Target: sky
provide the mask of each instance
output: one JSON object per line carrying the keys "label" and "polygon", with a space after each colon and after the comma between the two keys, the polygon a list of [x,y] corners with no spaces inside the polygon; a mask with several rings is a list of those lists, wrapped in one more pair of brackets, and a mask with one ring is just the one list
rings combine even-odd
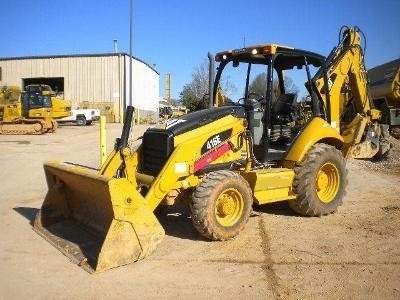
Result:
{"label": "sky", "polygon": [[[191,82],[193,70],[207,60],[207,54],[256,44],[275,43],[328,55],[338,41],[339,31],[342,25],[357,26],[365,33],[367,45],[365,59],[366,67],[370,68],[394,59],[400,58],[400,0],[336,0],[332,1],[316,0],[303,1],[299,0],[276,1],[262,0],[201,1],[163,0],[133,0],[133,14],[132,55],[155,67],[160,75],[160,96],[164,96],[164,78],[167,73],[171,74],[171,93],[173,98],[177,99],[185,84]],[[118,51],[129,53],[130,0],[2,0],[0,25],[1,31],[0,57],[109,53],[114,51],[114,40],[118,40]]]}

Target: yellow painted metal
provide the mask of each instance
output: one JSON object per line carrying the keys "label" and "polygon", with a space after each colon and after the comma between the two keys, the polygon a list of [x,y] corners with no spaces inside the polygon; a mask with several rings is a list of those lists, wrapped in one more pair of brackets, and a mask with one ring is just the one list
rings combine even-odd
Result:
{"label": "yellow painted metal", "polygon": [[344,140],[346,144],[351,145],[358,143],[359,143],[365,130],[366,124],[367,126],[367,119],[359,114],[357,114],[352,121],[343,131],[342,135]]}
{"label": "yellow painted metal", "polygon": [[43,98],[47,98],[47,102],[50,104],[49,107],[43,107],[35,109],[30,109],[29,113],[29,117],[35,118],[40,117],[46,117],[50,118],[55,119],[71,116],[71,107],[69,103],[63,99],[57,96],[55,91],[53,91],[49,85],[41,84],[32,84],[25,87],[26,90],[34,90],[34,92],[29,92],[27,93],[40,94]]}
{"label": "yellow painted metal", "polygon": [[118,170],[124,163],[127,167],[124,170],[124,175],[128,180],[134,184],[136,184],[136,180],[135,176],[137,171],[136,168],[139,162],[139,157],[141,153],[141,146],[133,153],[131,153],[129,148],[125,148],[121,150],[114,149],[108,156],[106,160],[101,167],[99,174],[110,177],[115,177]]}
{"label": "yellow painted metal", "polygon": [[219,224],[225,227],[230,227],[236,224],[241,217],[243,213],[244,205],[244,200],[242,195],[236,188],[230,188],[225,190],[221,193],[216,201],[215,206],[215,215],[217,220]]}
{"label": "yellow painted metal", "polygon": [[[364,56],[360,32],[356,26],[345,30],[342,42],[331,55],[331,59],[327,69],[328,86],[326,86],[324,77],[320,76],[315,82],[320,98],[329,109],[330,115],[330,125],[338,130],[344,138],[344,143],[342,149],[344,157],[363,158],[370,158],[375,156],[379,151],[383,151],[387,148],[386,143],[376,146],[376,142],[372,143],[370,138],[365,138],[365,134],[367,129],[372,127],[376,129],[374,134],[379,135],[381,131],[378,129],[381,112],[374,108],[369,94],[367,74],[365,69],[364,60]],[[356,114],[352,121],[342,117],[346,110],[346,106],[352,108]],[[342,91],[351,92],[347,95],[343,95]],[[327,95],[329,93],[329,102]]]}
{"label": "yellow painted metal", "polygon": [[296,194],[293,191],[292,187],[294,176],[294,169],[278,168],[272,168],[270,169],[266,169],[254,170],[249,172],[245,172],[241,174],[249,183],[253,193],[256,204],[262,204],[279,201],[294,199],[296,198]]}
{"label": "yellow painted metal", "polygon": [[58,97],[52,96],[51,99],[52,103],[51,116],[53,119],[57,119],[70,116],[72,114],[71,110],[71,106],[63,99]]}
{"label": "yellow painted metal", "polygon": [[48,187],[48,192],[34,223],[35,230],[74,262],[90,272],[97,272],[131,263],[143,258],[153,252],[157,245],[163,238],[165,232],[150,208],[146,204],[142,195],[137,191],[135,186],[125,178],[118,179],[97,174],[85,168],[70,166],[56,162],[48,162],[44,166]]}
{"label": "yellow painted metal", "polygon": [[0,134],[43,134],[47,132],[53,132],[57,127],[56,123],[53,120],[43,109],[36,109],[30,110],[28,118],[23,117],[22,110],[22,105],[20,101],[8,102],[5,104],[0,104]]}
{"label": "yellow painted metal", "polygon": [[[353,103],[357,112],[361,114],[367,114],[372,108],[368,94],[367,77],[365,67],[363,61],[363,54],[361,48],[361,36],[355,28],[349,28],[347,42],[351,43],[351,47],[344,46],[343,48],[339,48],[336,53],[337,57],[336,63],[329,68],[327,76],[334,83],[328,87],[331,102],[330,107],[330,111],[331,125],[340,128],[340,116],[341,112],[339,103],[340,99],[341,90],[344,85],[348,85],[350,87],[354,97]],[[322,77],[316,81],[317,88],[321,89],[324,85],[324,78]],[[327,106],[327,99],[323,91],[321,91],[321,96]],[[325,91],[328,89],[325,86]]]}
{"label": "yellow painted metal", "polygon": [[151,185],[155,178],[154,176],[149,175],[138,172],[136,172],[135,175],[136,179],[140,182],[146,185]]}
{"label": "yellow painted metal", "polygon": [[[21,99],[22,90],[18,87],[14,86],[12,87],[0,87],[0,133],[5,134],[42,134],[48,132],[54,132],[58,126],[54,119],[64,117],[71,115],[70,106],[63,99],[55,97],[52,93],[47,92],[42,92],[40,96],[42,101],[39,108],[29,108],[26,115],[24,111]],[[36,102],[38,96],[34,92],[34,99]]]}
{"label": "yellow painted metal", "polygon": [[4,104],[0,105],[0,108],[2,112],[2,121],[9,122],[22,117],[22,107],[21,102],[16,102],[12,103]]}
{"label": "yellow painted metal", "polygon": [[106,147],[106,117],[104,116],[100,116],[100,161],[102,166],[105,163],[106,159],[107,150]]}
{"label": "yellow painted metal", "polygon": [[[360,139],[364,130],[379,113],[361,101],[354,103],[359,116],[346,127],[341,125],[340,113],[348,100],[340,97],[343,84],[347,79],[357,99],[366,99],[366,84],[360,50],[351,48],[342,53],[328,71],[332,86],[324,87],[325,82],[322,78],[316,82],[320,98],[330,114],[331,119],[329,123],[322,118],[314,117],[296,138],[284,160],[278,163],[289,168],[280,167],[253,169],[248,142],[244,138],[247,127],[244,119],[229,114],[214,121],[173,137],[173,150],[166,159],[157,175],[152,176],[143,173],[141,164],[144,153],[141,145],[133,154],[129,148],[114,150],[103,163],[99,173],[90,172],[86,169],[73,167],[58,163],[48,163],[44,166],[49,189],[41,210],[36,219],[34,228],[64,253],[89,270],[98,271],[133,262],[148,255],[162,239],[164,231],[152,212],[168,196],[175,197],[181,192],[198,186],[204,175],[195,172],[196,161],[204,157],[204,147],[212,134],[220,132],[232,132],[229,141],[221,141],[231,148],[227,152],[219,153],[214,161],[206,162],[222,168],[227,163],[243,159],[242,152],[248,155],[246,164],[240,165],[237,170],[248,182],[253,192],[254,202],[258,204],[295,199],[296,195],[293,188],[294,166],[303,160],[307,152],[317,143],[321,142],[336,146],[342,150],[344,154],[354,148],[354,143]],[[213,213],[220,225],[230,227],[237,223],[244,211],[244,198],[234,186],[223,191],[217,199]],[[339,171],[333,163],[328,162],[321,167],[317,174],[315,184],[319,199],[325,203],[332,202],[339,189],[341,180]],[[282,46],[276,45],[256,48],[264,53],[274,53]],[[237,53],[227,51],[216,55],[236,55]],[[355,35],[353,40],[359,43],[359,36]],[[329,102],[326,96],[329,91],[331,97]],[[247,47],[244,51],[254,51]]]}
{"label": "yellow painted metal", "polygon": [[[48,187],[48,192],[41,209],[35,220],[34,229],[73,261],[92,273],[130,263],[149,255],[164,236],[164,232],[153,213],[154,210],[171,190],[186,189],[197,186],[201,179],[193,173],[193,164],[201,155],[201,149],[211,132],[222,131],[232,129],[232,144],[234,148],[240,148],[239,136],[245,129],[244,121],[229,115],[201,128],[196,129],[175,138],[175,148],[157,177],[145,176],[140,175],[138,168],[142,151],[141,145],[133,154],[129,148],[113,150],[97,173],[85,168],[48,161],[44,166]],[[223,214],[240,216],[240,210],[232,209],[232,202],[221,200],[219,207]],[[241,158],[241,151],[230,150],[217,159],[217,163],[227,162]],[[140,194],[140,184],[149,184],[149,189],[145,196]],[[175,168],[176,164],[186,164],[188,168],[177,173]],[[221,224],[229,224],[229,219],[220,216]]]}
{"label": "yellow painted metal", "polygon": [[[232,136],[230,140],[234,148],[240,148],[240,137],[246,128],[243,119],[238,119],[231,115],[228,115],[209,124],[201,126],[174,138],[174,151],[169,158],[152,184],[146,196],[146,201],[153,210],[156,208],[168,192],[173,189],[195,187],[199,180],[192,176],[194,163],[202,156],[201,149],[211,132],[221,132],[227,130],[232,129]],[[215,164],[228,162],[241,159],[241,151],[232,151],[232,149],[211,163]],[[188,171],[180,173],[175,172],[175,163],[186,163],[189,167]],[[186,178],[183,182],[180,178]]]}
{"label": "yellow painted metal", "polygon": [[[361,140],[362,135],[365,131],[368,121],[366,118],[361,118],[361,123],[359,127],[355,127],[357,136],[354,140],[354,144],[347,145],[343,152],[344,152],[347,158],[351,158],[366,159],[373,157],[380,151],[380,148],[369,139],[362,142],[355,143],[358,135]],[[381,135],[381,128],[379,123],[375,122],[368,125],[372,128],[378,137]],[[362,126],[364,126],[364,131],[362,131]]]}
{"label": "yellow painted metal", "polygon": [[316,188],[318,197],[322,202],[327,203],[333,201],[340,187],[340,174],[335,164],[328,162],[321,166],[321,167],[317,174],[316,179]]}
{"label": "yellow painted metal", "polygon": [[323,140],[329,142],[329,144],[338,145],[342,145],[344,141],[338,130],[330,126],[324,119],[318,117],[314,117],[311,121],[305,128],[301,134],[295,141],[294,145],[292,146],[285,159],[290,161],[299,162],[303,159],[305,155],[314,144]]}

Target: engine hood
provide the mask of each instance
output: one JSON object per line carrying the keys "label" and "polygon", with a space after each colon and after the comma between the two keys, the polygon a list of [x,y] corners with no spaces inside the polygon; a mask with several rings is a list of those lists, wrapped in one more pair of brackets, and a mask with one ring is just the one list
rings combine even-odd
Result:
{"label": "engine hood", "polygon": [[188,114],[178,118],[171,119],[166,122],[165,130],[169,131],[175,136],[176,136],[194,129],[208,124],[228,115],[232,115],[238,118],[245,118],[245,111],[244,107],[240,106],[224,106],[222,107],[205,109]]}

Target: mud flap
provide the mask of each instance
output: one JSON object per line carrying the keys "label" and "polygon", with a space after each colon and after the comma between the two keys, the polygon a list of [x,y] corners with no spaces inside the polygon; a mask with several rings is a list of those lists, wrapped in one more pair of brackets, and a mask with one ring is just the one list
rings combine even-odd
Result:
{"label": "mud flap", "polygon": [[162,240],[165,234],[162,227],[142,196],[128,180],[124,178],[119,179],[102,176],[86,168],[74,167],[56,162],[49,162],[44,164],[44,168],[48,187],[48,191],[41,209],[37,215],[34,224],[34,230],[48,241],[74,262],[89,272],[97,272],[124,265],[134,262],[151,254]]}

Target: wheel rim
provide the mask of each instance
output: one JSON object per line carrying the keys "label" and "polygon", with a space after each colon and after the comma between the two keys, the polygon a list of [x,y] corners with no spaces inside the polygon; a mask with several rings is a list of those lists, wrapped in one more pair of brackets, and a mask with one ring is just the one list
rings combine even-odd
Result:
{"label": "wheel rim", "polygon": [[332,163],[325,163],[319,170],[317,174],[316,181],[316,188],[317,194],[321,202],[328,203],[333,201],[339,189],[340,181],[340,175],[338,170],[336,166]]}
{"label": "wheel rim", "polygon": [[217,220],[219,224],[225,227],[229,227],[235,225],[241,217],[243,213],[244,205],[244,201],[242,196],[240,192],[234,188],[230,188],[223,191],[219,196],[216,202],[215,209],[215,215]]}

